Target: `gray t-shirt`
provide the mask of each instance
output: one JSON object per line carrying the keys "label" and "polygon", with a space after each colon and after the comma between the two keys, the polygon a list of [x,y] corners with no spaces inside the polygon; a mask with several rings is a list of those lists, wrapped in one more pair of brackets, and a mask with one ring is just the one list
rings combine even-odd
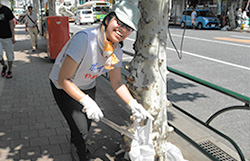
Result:
{"label": "gray t-shirt", "polygon": [[194,11],[191,13],[191,19],[194,19],[192,20],[196,19],[197,13],[198,12]]}
{"label": "gray t-shirt", "polygon": [[[25,22],[26,22],[28,27],[32,27],[36,24],[33,23],[34,21],[36,23],[37,19],[37,15],[35,13],[34,11],[31,16],[30,13],[27,13],[26,17],[25,15]],[[33,22],[31,20],[32,18]]]}
{"label": "gray t-shirt", "polygon": [[[83,30],[75,34],[72,39],[68,41],[59,54],[55,62],[49,77],[58,89],[61,89],[57,82],[60,69],[66,55],[69,55],[75,62],[79,64],[79,65],[71,81],[76,84],[79,88],[84,90],[93,88],[96,84],[96,78],[99,76],[111,70],[109,70],[104,68],[104,63],[108,59],[102,56],[103,48],[101,40],[98,35],[102,34],[100,28],[94,28]],[[120,47],[118,46],[114,49],[114,53],[119,60],[120,60],[118,64],[116,64],[115,68],[122,66],[122,57],[123,53]]]}

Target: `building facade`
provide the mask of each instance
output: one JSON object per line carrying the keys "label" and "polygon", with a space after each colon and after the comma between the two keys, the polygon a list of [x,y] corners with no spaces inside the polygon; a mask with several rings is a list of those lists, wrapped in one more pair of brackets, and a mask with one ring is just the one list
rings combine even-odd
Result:
{"label": "building facade", "polygon": [[169,16],[170,24],[180,24],[180,20],[182,13],[185,8],[198,8],[203,9],[201,8],[211,9],[216,16],[221,20],[221,25],[224,26],[226,22],[225,23],[228,12],[234,12],[238,9],[236,8],[249,9],[250,9],[249,6],[250,0],[169,0],[171,1],[169,7],[170,7],[170,11]]}

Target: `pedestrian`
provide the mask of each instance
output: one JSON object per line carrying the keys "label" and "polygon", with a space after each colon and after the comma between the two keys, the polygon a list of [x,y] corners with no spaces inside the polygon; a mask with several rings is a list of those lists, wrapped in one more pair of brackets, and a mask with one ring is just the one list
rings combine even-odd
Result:
{"label": "pedestrian", "polygon": [[109,72],[111,86],[118,95],[131,109],[133,114],[140,119],[144,119],[147,117],[153,118],[132,96],[127,88],[123,83],[121,77],[122,56],[123,54],[120,44],[133,30],[137,30],[137,25],[141,16],[138,8],[126,1],[123,1],[116,5],[109,14],[105,17],[100,26],[93,28],[82,30],[75,34],[66,44],[58,55],[51,72],[49,76],[53,95],[70,128],[71,134],[71,150],[72,158],[75,160],[86,161],[86,145],[85,145],[92,119],[98,121],[104,117],[103,113],[98,105],[95,101],[96,85],[96,78],[104,73]]}
{"label": "pedestrian", "polygon": [[191,22],[192,24],[194,30],[195,28],[195,21],[197,16],[197,12],[193,9],[195,8],[192,8],[191,18]]}
{"label": "pedestrian", "polygon": [[240,8],[238,8],[236,12],[236,19],[237,29],[241,29],[240,28],[243,22],[242,19],[243,14],[242,13],[242,9]]}
{"label": "pedestrian", "polygon": [[30,36],[30,39],[33,53],[37,48],[37,41],[38,43],[37,37],[38,33],[37,20],[37,15],[33,12],[33,8],[34,7],[30,6],[28,8],[28,13],[26,14],[25,21],[25,27],[27,33],[27,30]]}
{"label": "pedestrian", "polygon": [[242,17],[243,20],[249,20],[248,14],[249,10],[247,9],[246,8],[243,12]]}
{"label": "pedestrian", "polygon": [[[14,16],[12,12],[9,8],[2,4],[1,0],[0,1],[0,61],[2,66],[3,66],[1,74],[2,77],[6,76],[6,78],[12,78],[12,66],[14,59],[14,53],[13,44],[15,43],[14,20],[13,22]],[[5,50],[6,58],[7,56],[8,65],[5,64],[5,61],[3,55],[3,50]],[[6,73],[7,69],[8,69],[7,76]]]}

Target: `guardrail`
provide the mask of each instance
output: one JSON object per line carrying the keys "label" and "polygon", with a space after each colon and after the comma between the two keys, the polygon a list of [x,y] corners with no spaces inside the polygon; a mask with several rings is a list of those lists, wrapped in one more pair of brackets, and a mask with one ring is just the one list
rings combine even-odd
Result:
{"label": "guardrail", "polygon": [[172,68],[171,67],[167,67],[168,70],[173,73],[180,76],[190,80],[207,87],[217,91],[234,98],[241,101],[245,103],[245,105],[233,106],[228,107],[224,108],[223,109],[218,111],[210,117],[208,119],[205,123],[189,113],[185,111],[179,107],[173,104],[174,107],[180,111],[187,115],[201,124],[206,127],[213,131],[230,142],[234,147],[238,153],[241,159],[241,161],[245,161],[244,155],[238,145],[229,137],[221,132],[210,126],[209,125],[209,124],[214,118],[223,113],[230,110],[242,109],[245,110],[250,110],[249,104],[250,102],[250,98],[235,92],[221,87],[206,81],[190,75]]}
{"label": "guardrail", "polygon": [[[219,86],[206,81],[193,76],[177,70],[173,68],[169,67],[167,67],[168,71],[169,71],[177,75],[185,78],[192,81],[212,89],[222,93],[245,103],[245,105],[243,105],[227,107],[214,113],[211,117],[210,116],[206,122],[202,121],[196,117],[185,111],[173,103],[173,107],[175,107],[175,108],[191,118],[207,128],[208,128],[214,132],[230,142],[236,150],[238,153],[241,160],[241,161],[245,161],[244,155],[239,147],[231,138],[214,128],[209,125],[209,124],[214,118],[223,113],[230,110],[242,109],[243,110],[250,110],[249,103],[250,105],[250,98],[230,90],[223,88]],[[217,158],[204,149],[198,144],[178,129],[171,124],[169,125],[174,127],[175,131],[176,132],[180,135],[186,140],[192,144],[197,148],[204,154],[210,158],[211,159],[216,161],[216,160],[220,161]],[[126,51],[122,51],[127,55],[134,56],[134,54]],[[104,77],[109,78],[108,74]],[[124,76],[126,74],[122,73],[123,77]]]}

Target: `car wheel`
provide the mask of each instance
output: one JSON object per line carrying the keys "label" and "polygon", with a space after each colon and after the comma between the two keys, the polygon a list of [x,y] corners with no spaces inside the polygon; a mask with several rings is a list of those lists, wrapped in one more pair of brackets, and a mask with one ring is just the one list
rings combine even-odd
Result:
{"label": "car wheel", "polygon": [[184,28],[185,26],[185,22],[181,22],[181,28]]}
{"label": "car wheel", "polygon": [[202,23],[199,23],[197,27],[200,31],[203,27]]}

